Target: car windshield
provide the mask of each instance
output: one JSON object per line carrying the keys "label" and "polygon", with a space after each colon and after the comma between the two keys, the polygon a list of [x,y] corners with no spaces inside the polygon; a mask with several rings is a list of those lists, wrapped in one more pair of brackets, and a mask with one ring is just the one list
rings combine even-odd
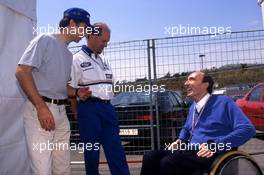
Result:
{"label": "car windshield", "polygon": [[[121,105],[145,105],[149,103],[150,103],[150,95],[148,93],[144,92],[124,92],[126,93],[121,93],[114,97],[111,101],[112,105],[116,106]],[[154,98],[151,100],[154,101]]]}

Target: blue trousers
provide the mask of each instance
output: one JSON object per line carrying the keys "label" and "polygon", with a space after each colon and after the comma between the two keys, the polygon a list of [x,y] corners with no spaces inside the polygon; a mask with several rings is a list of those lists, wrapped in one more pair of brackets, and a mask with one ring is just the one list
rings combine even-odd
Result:
{"label": "blue trousers", "polygon": [[99,175],[99,169],[98,171],[99,161],[99,154],[100,150],[98,150],[99,145],[102,145],[104,150],[107,161],[112,175],[130,175],[123,147],[122,147],[120,138],[119,133],[119,129],[118,124],[117,115],[114,108],[111,104],[107,104],[102,102],[87,101],[85,102],[78,102],[78,124],[80,132],[80,139],[82,143],[90,145],[94,149],[85,149],[84,153],[86,173],[88,175]]}

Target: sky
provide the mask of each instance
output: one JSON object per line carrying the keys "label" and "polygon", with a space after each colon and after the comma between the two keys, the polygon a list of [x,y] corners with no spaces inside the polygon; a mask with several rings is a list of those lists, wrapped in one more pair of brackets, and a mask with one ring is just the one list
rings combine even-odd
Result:
{"label": "sky", "polygon": [[[172,29],[177,29],[181,26],[186,28],[191,27],[205,29],[218,28],[222,28],[227,32],[231,32],[255,30],[263,29],[261,7],[258,5],[257,0],[222,0],[220,1],[212,0],[131,0],[43,0],[37,0],[37,9],[38,27],[44,27],[48,25],[57,26],[60,20],[63,16],[63,11],[72,7],[79,7],[88,11],[91,16],[91,23],[98,22],[105,22],[111,27],[111,38],[110,43],[127,41],[169,37],[172,36]],[[147,76],[146,63],[146,58],[137,58],[135,54],[139,54],[141,51],[133,51],[134,47],[123,53],[117,52],[111,58],[111,62],[116,71],[122,71],[116,74],[124,77],[116,77],[119,79],[132,79]],[[195,53],[189,57],[181,55],[181,60],[176,56],[169,56],[170,51],[165,48],[167,55],[157,58],[157,64],[161,63],[161,67],[157,70],[159,75],[162,76],[168,72],[173,73],[185,71],[190,71],[189,63],[186,63],[187,66],[182,66],[185,64],[179,64],[182,60],[186,61],[195,59]],[[206,59],[210,60],[212,56],[214,61],[223,59],[208,53]],[[208,45],[204,50],[210,52],[218,52]],[[180,36],[184,34],[174,30],[173,36]],[[85,44],[84,38],[80,43],[69,45],[73,46]],[[200,33],[187,32],[187,35],[204,34]],[[171,48],[177,51],[182,48],[180,46]],[[237,47],[242,47],[242,43],[237,43]],[[251,55],[256,55],[254,48]],[[127,59],[122,61],[120,56]],[[220,43],[217,48],[222,48]],[[221,61],[221,65],[226,62]],[[198,68],[201,64],[197,63]],[[240,55],[245,53],[241,51]],[[233,57],[232,60],[238,60]]]}
{"label": "sky", "polygon": [[[220,27],[227,28],[233,32],[234,31],[255,30],[262,29],[262,18],[261,9],[256,0],[222,0],[220,1],[212,0],[132,0],[72,0],[37,0],[37,10],[38,26],[48,26],[46,25],[56,26],[62,17],[63,11],[71,7],[79,7],[87,10],[91,15],[91,22],[106,22],[110,27],[112,32],[111,35],[111,42],[119,42],[133,40],[140,40],[154,38],[160,38],[172,36],[172,33],[169,33],[167,29],[171,29],[177,27],[178,30],[180,26],[189,27]],[[180,35],[179,32],[173,36]]]}

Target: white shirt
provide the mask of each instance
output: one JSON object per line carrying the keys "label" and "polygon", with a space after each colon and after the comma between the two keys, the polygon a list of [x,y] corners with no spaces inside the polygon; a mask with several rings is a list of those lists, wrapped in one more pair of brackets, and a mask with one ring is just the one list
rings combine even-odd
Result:
{"label": "white shirt", "polygon": [[73,56],[73,61],[71,73],[71,78],[69,82],[69,85],[74,88],[80,88],[89,87],[92,92],[92,96],[106,100],[110,100],[113,96],[112,85],[113,87],[113,75],[108,61],[101,56],[97,55],[97,58],[87,47],[83,47],[80,51]]}
{"label": "white shirt", "polygon": [[210,95],[208,92],[199,102],[195,103],[195,107],[198,113],[200,113],[201,110],[205,105],[210,97]]}

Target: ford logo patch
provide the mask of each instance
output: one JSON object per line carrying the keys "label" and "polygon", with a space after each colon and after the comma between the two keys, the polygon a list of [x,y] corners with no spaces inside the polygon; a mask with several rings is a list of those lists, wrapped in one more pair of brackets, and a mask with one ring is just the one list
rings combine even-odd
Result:
{"label": "ford logo patch", "polygon": [[91,66],[91,62],[84,62],[79,65],[83,68]]}

